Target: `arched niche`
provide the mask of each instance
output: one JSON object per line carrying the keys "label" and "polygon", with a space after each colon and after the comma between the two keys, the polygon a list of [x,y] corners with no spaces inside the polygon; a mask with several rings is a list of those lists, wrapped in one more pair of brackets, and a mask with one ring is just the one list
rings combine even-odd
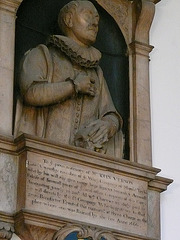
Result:
{"label": "arched niche", "polygon": [[[92,1],[95,5],[100,15],[99,31],[95,45],[102,53],[102,59],[100,64],[103,70],[105,78],[109,87],[110,92],[117,110],[121,115],[124,121],[123,131],[125,136],[125,143],[124,158],[129,160],[129,132],[128,128],[129,112],[129,60],[127,54],[127,45],[124,37],[118,25],[111,15],[99,5],[96,1]],[[40,0],[24,0],[17,11],[16,30],[15,59],[15,80],[17,75],[20,60],[26,51],[42,43],[46,43],[48,36],[52,34],[61,34],[61,33],[57,24],[57,18],[59,11],[69,0],[61,0],[63,1],[55,0],[44,0],[43,2]],[[18,83],[16,80],[15,84],[16,94],[18,94]]]}

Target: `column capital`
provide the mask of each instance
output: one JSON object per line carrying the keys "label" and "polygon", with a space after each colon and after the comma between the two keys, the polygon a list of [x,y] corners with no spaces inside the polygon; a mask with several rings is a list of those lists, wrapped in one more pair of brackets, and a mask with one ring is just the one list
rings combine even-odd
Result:
{"label": "column capital", "polygon": [[129,44],[129,53],[133,55],[135,54],[144,56],[149,57],[149,53],[153,50],[154,47],[152,45],[146,44],[136,41],[135,41]]}
{"label": "column capital", "polygon": [[18,8],[23,0],[0,0],[0,9],[7,11],[11,13],[16,14]]}

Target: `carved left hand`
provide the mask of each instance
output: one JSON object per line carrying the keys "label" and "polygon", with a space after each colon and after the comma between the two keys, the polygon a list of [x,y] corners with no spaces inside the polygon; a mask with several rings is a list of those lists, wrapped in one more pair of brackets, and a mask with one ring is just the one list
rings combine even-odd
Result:
{"label": "carved left hand", "polygon": [[85,128],[89,129],[88,136],[89,136],[89,140],[95,144],[97,143],[102,144],[108,141],[109,137],[109,133],[111,129],[111,124],[107,121],[98,119],[91,123]]}

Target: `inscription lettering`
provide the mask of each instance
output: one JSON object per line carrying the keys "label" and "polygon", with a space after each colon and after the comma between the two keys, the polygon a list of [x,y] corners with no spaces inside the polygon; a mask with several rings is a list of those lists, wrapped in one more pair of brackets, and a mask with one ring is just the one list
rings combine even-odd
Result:
{"label": "inscription lettering", "polygon": [[125,230],[126,229],[131,232],[136,233],[143,229],[145,234],[147,229],[147,187],[146,183],[140,180],[134,179],[109,172],[94,169],[48,157],[43,157],[34,153],[28,153],[28,162],[26,188],[26,207],[32,210],[37,210],[41,209],[42,212],[48,213],[77,220],[85,221],[89,223],[97,224],[101,226],[108,226],[112,228]]}

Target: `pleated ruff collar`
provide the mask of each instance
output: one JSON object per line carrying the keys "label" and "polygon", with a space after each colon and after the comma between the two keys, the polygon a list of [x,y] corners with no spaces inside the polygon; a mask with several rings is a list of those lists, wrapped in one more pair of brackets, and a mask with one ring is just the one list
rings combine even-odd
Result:
{"label": "pleated ruff collar", "polygon": [[99,64],[100,58],[101,60],[101,55],[100,51],[95,48],[91,46],[87,47],[84,47],[79,45],[72,39],[65,36],[57,35],[51,35],[49,39],[48,45],[49,44],[58,47],[65,55],[71,59],[71,61],[83,67],[90,68],[96,68]]}

